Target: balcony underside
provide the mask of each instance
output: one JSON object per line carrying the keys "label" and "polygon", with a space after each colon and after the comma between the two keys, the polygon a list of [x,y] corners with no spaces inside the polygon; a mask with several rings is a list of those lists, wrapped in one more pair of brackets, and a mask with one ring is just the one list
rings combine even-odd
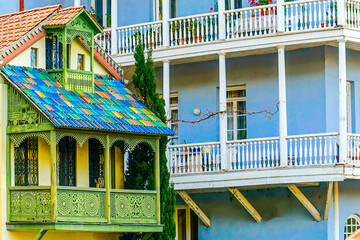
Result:
{"label": "balcony underside", "polygon": [[73,231],[82,231],[105,232],[161,232],[163,228],[163,225],[153,224],[120,224],[110,223],[112,224],[106,223],[78,223],[70,222],[72,223],[55,222],[57,223],[51,222],[46,223],[42,222],[7,222],[7,230],[13,231],[36,230],[50,230]]}

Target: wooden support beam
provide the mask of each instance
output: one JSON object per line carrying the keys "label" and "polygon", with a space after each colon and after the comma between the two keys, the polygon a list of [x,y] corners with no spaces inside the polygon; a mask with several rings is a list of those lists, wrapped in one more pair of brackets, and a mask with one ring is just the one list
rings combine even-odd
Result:
{"label": "wooden support beam", "polygon": [[41,229],[39,233],[35,236],[34,240],[38,240],[42,239],[42,238],[48,230],[45,229]]}
{"label": "wooden support beam", "polygon": [[288,187],[289,189],[295,196],[303,205],[310,213],[313,216],[316,221],[320,222],[321,220],[321,216],[320,214],[307,198],[305,196],[297,187],[295,184],[289,184]]}
{"label": "wooden support beam", "polygon": [[177,191],[177,192],[179,195],[185,202],[195,213],[204,224],[206,227],[210,227],[211,226],[211,222],[210,220],[205,214],[191,198],[185,191]]}
{"label": "wooden support beam", "polygon": [[324,210],[323,218],[324,220],[328,220],[328,216],[330,207],[331,199],[332,201],[333,186],[333,182],[328,182],[327,187],[326,200]]}
{"label": "wooden support beam", "polygon": [[229,188],[229,190],[240,203],[248,212],[254,219],[257,223],[261,222],[262,218],[258,212],[256,210],[250,203],[237,188]]}

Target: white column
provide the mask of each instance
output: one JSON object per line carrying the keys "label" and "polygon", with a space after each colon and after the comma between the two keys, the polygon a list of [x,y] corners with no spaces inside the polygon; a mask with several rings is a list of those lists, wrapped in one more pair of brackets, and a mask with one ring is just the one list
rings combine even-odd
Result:
{"label": "white column", "polygon": [[278,24],[277,28],[278,32],[282,33],[283,31],[284,33],[284,21],[285,21],[284,17],[285,13],[284,12],[284,8],[283,6],[284,0],[277,0],[277,26]]}
{"label": "white column", "polygon": [[278,77],[279,83],[278,81],[279,93],[279,125],[280,147],[280,165],[283,166],[287,166],[288,157],[287,154],[287,143],[286,139],[287,135],[287,116],[286,93],[286,82],[285,59],[285,47],[283,46],[279,46],[278,49]]}
{"label": "white column", "polygon": [[163,46],[165,47],[169,47],[170,41],[170,35],[169,37],[170,32],[169,28],[170,10],[170,5],[169,0],[163,0],[162,9],[163,13],[162,18],[163,16]]}
{"label": "white column", "polygon": [[225,13],[224,15],[225,9],[225,0],[219,0],[218,2],[218,6],[219,24],[219,39],[221,40],[225,40]]}
{"label": "white column", "polygon": [[345,0],[337,0],[337,22],[338,26],[345,26],[345,17],[346,15],[345,8],[346,10],[345,5]]}
{"label": "white column", "polygon": [[106,16],[107,12],[107,1],[109,0],[103,0],[102,3],[103,11],[102,13],[103,17],[103,21],[102,25],[105,27],[109,27],[107,25],[107,14]]}
{"label": "white column", "polygon": [[334,240],[339,240],[339,203],[338,186],[338,182],[334,182],[333,197],[334,221]]}
{"label": "white column", "polygon": [[117,54],[118,52],[118,37],[116,29],[118,24],[118,20],[117,16],[118,12],[118,0],[112,0],[111,3],[111,54]]}
{"label": "white column", "polygon": [[346,76],[346,44],[344,40],[340,40],[338,48],[339,54],[339,162],[344,164],[347,159],[347,104],[346,81],[347,77]]}
{"label": "white column", "polygon": [[81,1],[79,0],[74,0],[74,6],[76,7],[81,5]]}
{"label": "white column", "polygon": [[[171,118],[170,113],[170,62],[167,60],[166,59],[163,63],[163,98],[165,102],[165,111],[167,120]],[[169,121],[168,124],[169,126]]]}
{"label": "white column", "polygon": [[227,158],[227,144],[226,146],[227,138],[227,116],[226,109],[227,111],[226,90],[226,85],[227,87],[226,78],[226,60],[225,53],[221,52],[220,54],[219,52],[219,111],[221,112],[219,118],[220,141],[221,161],[221,165],[222,169],[226,170],[229,168]]}

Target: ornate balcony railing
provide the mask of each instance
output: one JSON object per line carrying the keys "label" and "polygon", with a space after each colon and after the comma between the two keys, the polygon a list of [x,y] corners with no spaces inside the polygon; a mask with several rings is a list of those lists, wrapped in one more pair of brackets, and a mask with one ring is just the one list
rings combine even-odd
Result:
{"label": "ornate balcony railing", "polygon": [[[186,174],[207,172],[236,171],[240,171],[250,169],[269,169],[279,167],[292,167],[314,165],[333,165],[339,163],[338,133],[322,133],[316,134],[288,136],[286,139],[287,143],[287,161],[281,166],[280,159],[280,142],[279,137],[275,137],[241,140],[231,141],[227,142],[227,153],[226,159],[222,156],[219,142],[179,145],[173,145],[168,147],[168,163],[171,174]],[[349,154],[348,163],[353,164],[360,164],[360,134],[349,134],[348,139],[349,146],[348,147]],[[227,161],[227,169],[222,168],[221,161]]]}
{"label": "ornate balcony railing", "polygon": [[66,77],[64,77],[64,73],[65,74],[63,69],[54,69],[52,70],[48,70],[55,80],[61,84],[64,85],[67,90],[79,91],[92,92],[94,87],[93,76],[92,72],[79,70],[67,69],[66,72]]}
{"label": "ornate balcony railing", "polygon": [[[57,187],[57,208],[56,221],[86,223],[107,222],[105,211],[106,211],[105,189],[97,188],[61,187]],[[137,223],[142,224],[157,223],[156,191],[148,190],[117,190],[113,189],[110,193],[110,208],[111,222],[118,223]],[[10,198],[9,205],[10,209],[9,214],[9,222],[52,222],[52,217],[51,196],[50,187],[9,187]]]}
{"label": "ornate balcony railing", "polygon": [[[338,26],[338,22],[339,8],[336,0],[302,0],[298,1],[287,2],[281,5],[273,4],[225,11],[222,13],[216,12],[170,19],[166,22],[160,21],[121,27],[114,29],[116,36],[112,38],[111,33],[111,29],[106,29],[103,33],[99,34],[95,37],[99,45],[110,54],[115,55],[119,55],[133,53],[139,42],[143,42],[146,49],[155,49],[202,44],[212,42],[228,41],[234,39],[243,39],[260,36],[268,36],[286,32],[300,32],[334,28]],[[345,22],[343,25],[350,28],[360,28],[360,0],[345,0],[345,12],[341,15],[345,16]],[[111,49],[111,46],[116,46],[116,49]],[[111,44],[112,41],[116,41],[116,44]]]}

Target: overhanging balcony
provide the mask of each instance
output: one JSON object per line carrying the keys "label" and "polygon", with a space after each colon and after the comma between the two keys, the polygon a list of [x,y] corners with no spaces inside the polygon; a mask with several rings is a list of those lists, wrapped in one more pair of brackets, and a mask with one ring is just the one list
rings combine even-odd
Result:
{"label": "overhanging balcony", "polygon": [[[245,182],[244,186],[259,185],[284,184],[291,183],[324,181],[332,179],[340,180],[344,178],[343,167],[345,166],[357,168],[360,164],[360,134],[348,134],[348,156],[345,162],[339,161],[339,138],[338,133],[323,133],[318,134],[287,136],[287,161],[284,165],[280,161],[280,146],[278,137],[240,140],[227,142],[226,146],[227,152],[225,158],[221,153],[220,142],[194,144],[178,145],[169,146],[168,151],[169,167],[172,181],[175,185],[175,190],[193,190],[205,188],[222,188],[238,186]],[[222,166],[225,160],[226,164]]]}
{"label": "overhanging balcony", "polygon": [[[299,1],[287,2],[280,5],[274,4],[231,10],[225,11],[221,13],[217,12],[170,19],[166,22],[160,21],[134,25],[121,27],[112,30],[108,29],[95,37],[100,46],[112,55],[120,57],[133,53],[137,45],[142,41],[145,45],[145,49],[169,49],[187,46],[193,46],[211,43],[223,42],[260,37],[275,36],[280,34],[299,33],[319,31],[339,28],[339,26],[357,30],[360,26],[359,10],[360,2],[353,0],[346,0],[343,12],[339,12],[338,3],[334,0],[307,0],[305,1]],[[115,32],[116,36],[111,38]],[[344,24],[339,23],[344,20]]]}

